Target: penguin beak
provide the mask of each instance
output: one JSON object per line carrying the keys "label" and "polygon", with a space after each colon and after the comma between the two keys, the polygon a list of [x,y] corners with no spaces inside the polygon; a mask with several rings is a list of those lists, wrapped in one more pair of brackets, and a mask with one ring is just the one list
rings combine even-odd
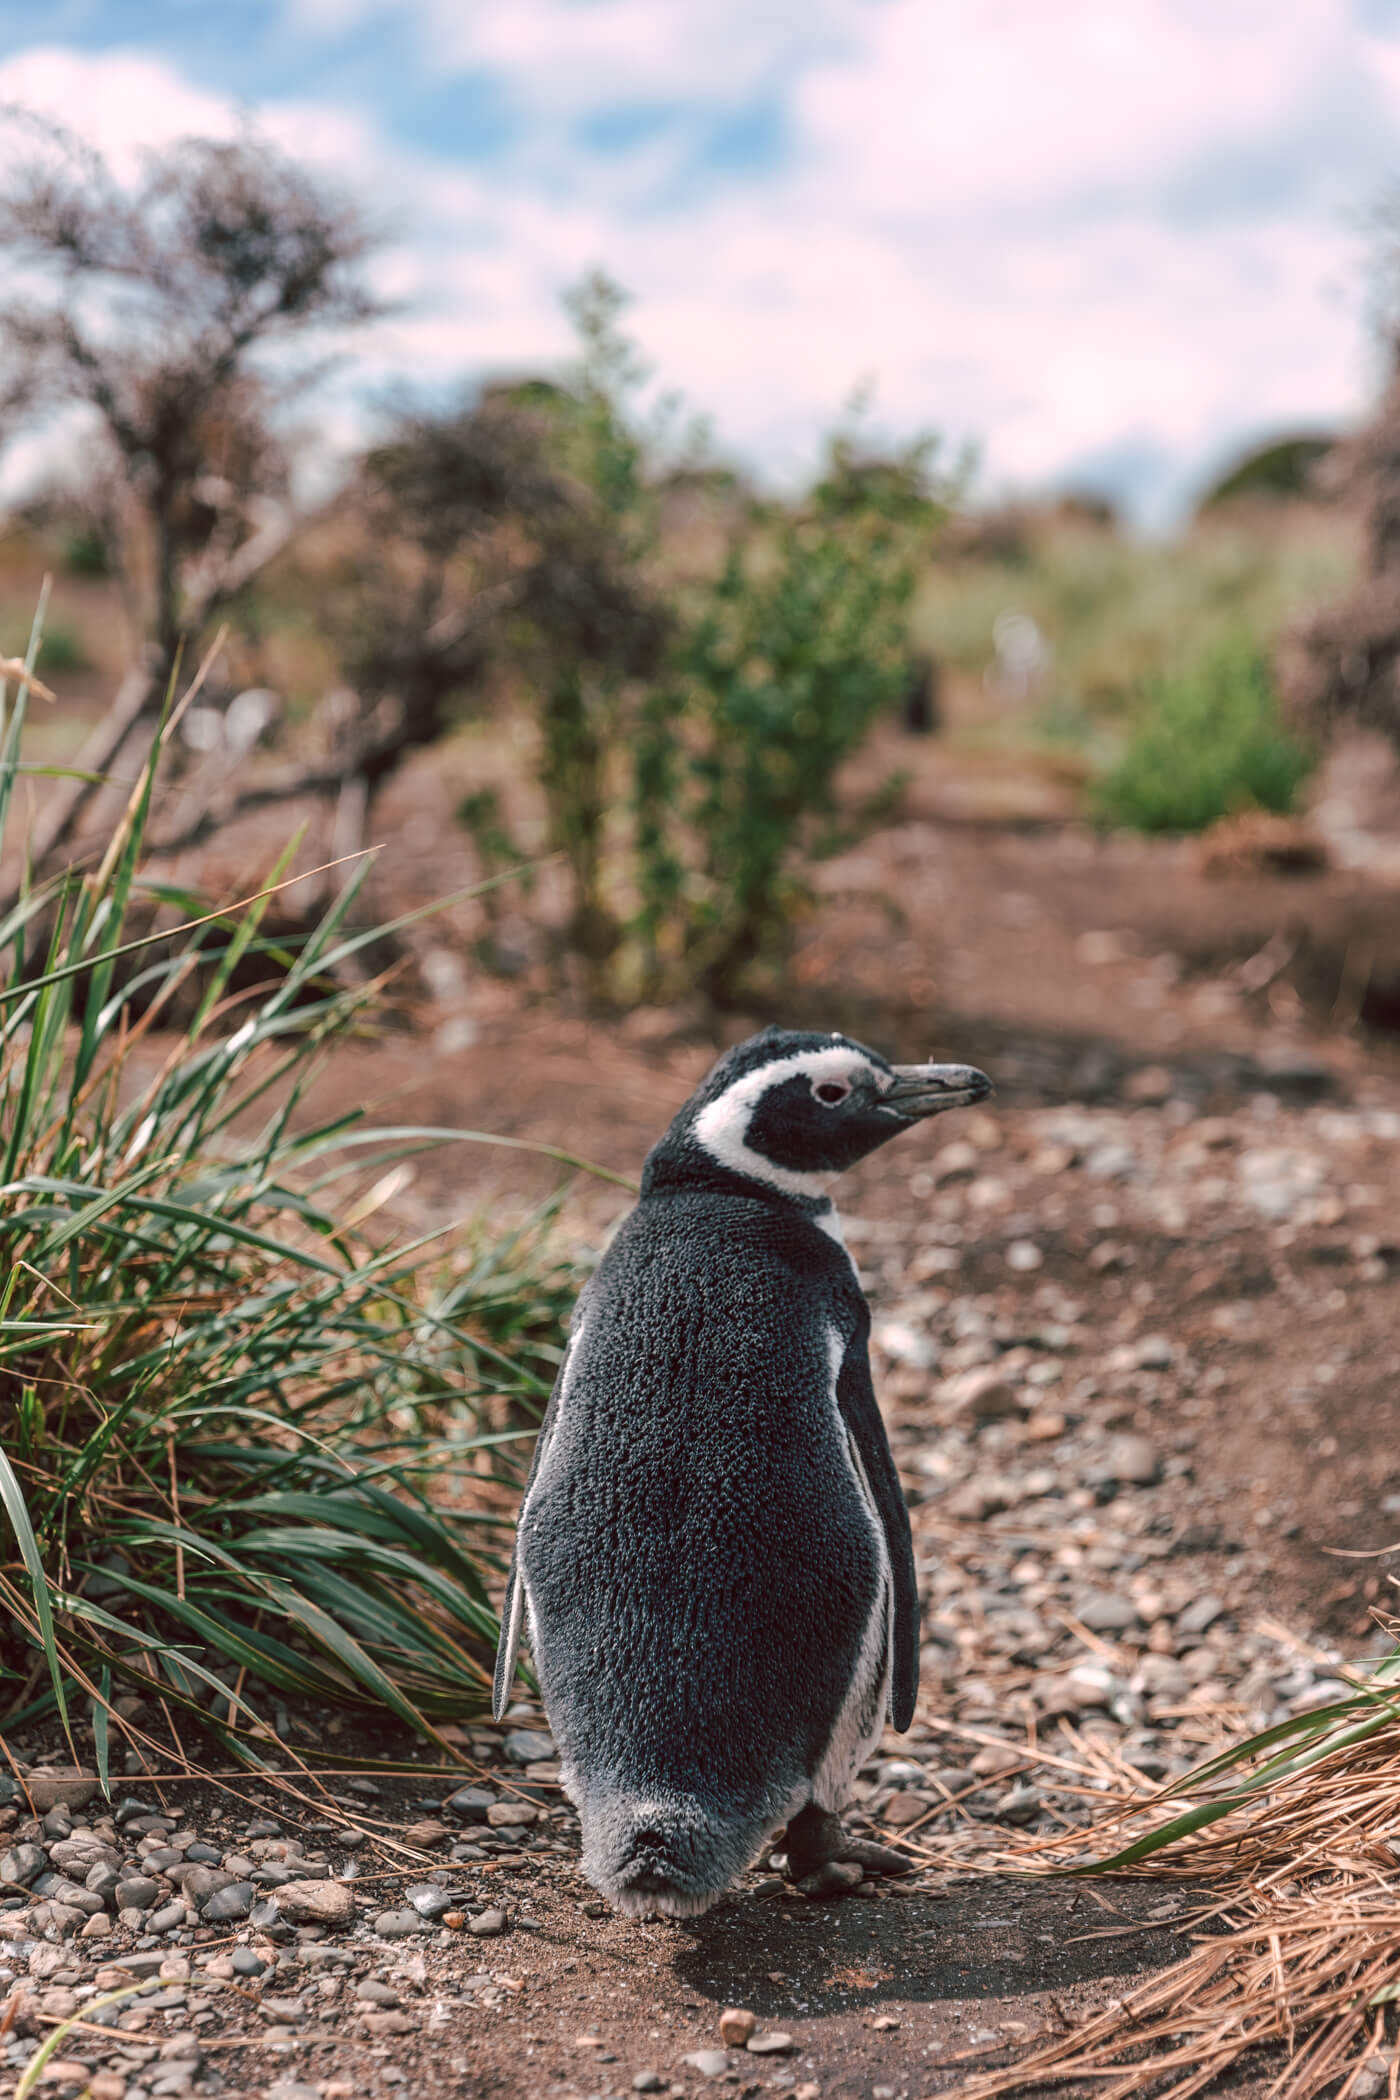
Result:
{"label": "penguin beak", "polygon": [[883,1093],[881,1105],[910,1120],[931,1116],[947,1109],[971,1105],[986,1098],[994,1090],[992,1081],[978,1069],[964,1065],[931,1063],[923,1065],[895,1066],[893,1084]]}

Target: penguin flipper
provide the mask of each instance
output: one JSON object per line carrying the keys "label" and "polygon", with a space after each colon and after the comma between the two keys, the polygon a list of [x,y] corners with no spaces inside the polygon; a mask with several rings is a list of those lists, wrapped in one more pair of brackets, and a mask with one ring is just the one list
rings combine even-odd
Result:
{"label": "penguin flipper", "polygon": [[517,1532],[500,1614],[500,1630],[492,1686],[492,1719],[499,1722],[508,1703],[515,1672],[525,1613],[525,1587],[519,1548],[519,1524],[553,1432],[558,1400],[568,1359],[566,1355],[537,1437],[530,1469],[517,1518]]}
{"label": "penguin flipper", "polygon": [[918,1685],[920,1618],[909,1515],[874,1392],[868,1357],[868,1313],[846,1350],[837,1379],[837,1404],[862,1461],[886,1542],[892,1581],[893,1652],[890,1701],[892,1725],[900,1733],[908,1728],[913,1717]]}
{"label": "penguin flipper", "polygon": [[519,1527],[552,1437],[560,1405],[566,1388],[571,1365],[583,1331],[583,1314],[589,1287],[585,1287],[576,1304],[572,1331],[539,1431],[517,1518],[516,1542],[512,1555],[501,1612],[500,1631],[492,1687],[492,1718],[498,1722],[503,1716],[514,1677],[525,1612],[526,1595],[519,1546]]}

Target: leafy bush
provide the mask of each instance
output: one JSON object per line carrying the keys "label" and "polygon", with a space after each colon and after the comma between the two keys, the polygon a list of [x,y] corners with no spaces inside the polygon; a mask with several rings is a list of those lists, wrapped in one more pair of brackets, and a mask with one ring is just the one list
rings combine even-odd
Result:
{"label": "leafy bush", "polygon": [[1251,807],[1287,814],[1313,762],[1309,751],[1281,727],[1268,663],[1253,641],[1238,635],[1218,643],[1149,683],[1142,694],[1141,712],[1116,763],[1100,778],[1092,794],[1095,811],[1105,822],[1149,832],[1198,831],[1229,814]]}
{"label": "leafy bush", "polygon": [[[480,1426],[487,1395],[537,1409],[550,1385],[572,1278],[539,1262],[532,1242],[494,1238],[448,1262],[424,1242],[377,1246],[361,1229],[405,1156],[474,1133],[364,1128],[355,1115],[305,1130],[293,1123],[326,1042],[366,1012],[374,988],[342,983],[342,967],[377,934],[347,931],[353,880],[293,953],[261,938],[267,894],[223,915],[193,916],[174,931],[128,938],[154,756],[97,873],[22,896],[0,925],[0,1102],[0,1423],[0,1537],[13,1533],[19,1556],[0,1554],[0,1721],[89,1709],[104,1772],[114,1726],[149,1747],[140,1701],[197,1717],[253,1758],[288,1694],[323,1703],[376,1704],[430,1733],[434,1716],[469,1714],[487,1701],[495,1624],[485,1591],[493,1518],[481,1510],[480,1475],[523,1431]],[[0,839],[17,770],[24,692],[0,730]],[[172,1044],[152,1035],[178,992],[203,983],[192,1020]],[[260,957],[267,971],[254,992],[230,993],[235,970]]]}
{"label": "leafy bush", "polygon": [[689,763],[693,792],[677,797],[695,837],[695,868],[688,884],[671,873],[671,863],[647,867],[647,899],[670,893],[682,922],[683,952],[721,1006],[739,997],[754,964],[780,959],[793,909],[804,893],[795,860],[818,819],[831,814],[836,770],[864,739],[877,716],[895,706],[908,676],[905,615],[913,579],[899,528],[880,509],[853,505],[825,514],[780,517],[770,535],[759,541],[752,527],[734,540],[723,574],[703,596],[677,655],[692,732]]}
{"label": "leafy bush", "polygon": [[[89,660],[81,636],[76,628],[67,622],[52,619],[46,623],[36,662],[36,669],[42,674],[47,675],[85,668]],[[23,654],[23,642],[21,638],[18,652]],[[20,626],[17,634],[22,637],[25,630]],[[11,638],[17,630],[11,628]]]}
{"label": "leafy bush", "polygon": [[105,535],[93,524],[86,523],[72,526],[63,536],[61,553],[62,565],[70,575],[91,579],[105,578],[112,574],[113,566],[110,549]]}

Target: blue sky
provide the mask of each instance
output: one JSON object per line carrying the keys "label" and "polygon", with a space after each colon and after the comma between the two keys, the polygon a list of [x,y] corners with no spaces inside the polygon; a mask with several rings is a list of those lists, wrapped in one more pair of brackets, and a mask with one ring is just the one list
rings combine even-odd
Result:
{"label": "blue sky", "polygon": [[431,384],[552,362],[568,350],[558,295],[588,265],[601,261],[634,292],[633,326],[662,379],[712,419],[718,446],[778,482],[799,474],[853,386],[870,385],[875,423],[894,434],[932,426],[982,449],[984,491],[1090,485],[1124,498],[1149,522],[1171,517],[1215,464],[1253,437],[1351,419],[1365,407],[1379,369],[1367,324],[1360,216],[1400,174],[1400,0],[952,0],[320,0],[22,0],[0,0],[0,97],[54,109],[128,163],[141,144],[232,125],[250,109],[275,137],[352,183],[395,235],[381,271],[404,311],[363,348],[354,381],[366,398],[394,371]]}

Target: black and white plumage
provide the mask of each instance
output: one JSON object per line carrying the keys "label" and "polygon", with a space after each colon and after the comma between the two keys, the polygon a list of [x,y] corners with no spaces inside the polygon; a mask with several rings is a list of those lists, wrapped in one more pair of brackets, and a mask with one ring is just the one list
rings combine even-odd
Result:
{"label": "black and white plumage", "polygon": [[918,1683],[918,1610],[908,1515],[872,1387],[868,1358],[869,1312],[825,1186],[832,1176],[922,1117],[983,1098],[991,1082],[968,1066],[895,1067],[850,1038],[769,1029],[723,1057],[647,1158],[640,1197],[581,1296],[521,1508],[496,1673],[496,1713],[504,1707],[525,1622],[567,1792],[580,1810],[585,1875],[624,1912],[692,1915],[707,1909],[783,1823],[794,1874],[839,1857],[886,1869],[904,1862],[846,1838],[835,1817],[888,1712],[898,1730],[910,1724]]}

